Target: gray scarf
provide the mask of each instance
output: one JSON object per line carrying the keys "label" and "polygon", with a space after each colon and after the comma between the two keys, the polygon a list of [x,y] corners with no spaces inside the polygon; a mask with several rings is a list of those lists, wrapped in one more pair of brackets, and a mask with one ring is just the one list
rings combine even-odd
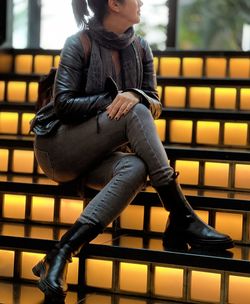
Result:
{"label": "gray scarf", "polygon": [[125,33],[119,36],[112,32],[107,32],[100,23],[98,23],[94,18],[90,20],[88,32],[91,38],[91,50],[90,61],[86,86],[85,90],[87,94],[97,94],[103,92],[105,83],[107,77],[112,77],[112,70],[113,72],[112,63],[111,50],[118,50],[120,54],[121,66],[122,88],[141,88],[142,82],[142,62],[135,39],[139,39],[135,35],[134,30],[131,26]]}

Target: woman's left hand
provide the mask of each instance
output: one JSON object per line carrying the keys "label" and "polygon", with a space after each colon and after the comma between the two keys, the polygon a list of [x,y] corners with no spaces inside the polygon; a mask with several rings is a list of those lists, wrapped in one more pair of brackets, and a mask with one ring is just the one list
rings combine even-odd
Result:
{"label": "woman's left hand", "polygon": [[133,108],[135,104],[139,103],[140,100],[138,95],[135,93],[127,91],[127,92],[118,93],[117,95],[111,104],[106,108],[107,112],[108,115],[110,119],[114,119],[118,120],[123,116],[124,116]]}

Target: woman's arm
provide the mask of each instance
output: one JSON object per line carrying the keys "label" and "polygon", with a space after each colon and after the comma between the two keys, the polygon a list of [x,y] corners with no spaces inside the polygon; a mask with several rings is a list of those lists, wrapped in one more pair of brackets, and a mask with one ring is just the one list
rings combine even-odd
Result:
{"label": "woman's arm", "polygon": [[72,36],[67,39],[61,54],[61,58],[55,81],[54,90],[55,111],[60,120],[65,123],[76,122],[80,122],[85,120],[94,115],[99,111],[103,111],[112,101],[112,97],[107,90],[96,95],[84,96],[85,77],[84,72],[86,74],[88,57],[85,59],[84,52],[80,38],[80,33],[79,33]]}

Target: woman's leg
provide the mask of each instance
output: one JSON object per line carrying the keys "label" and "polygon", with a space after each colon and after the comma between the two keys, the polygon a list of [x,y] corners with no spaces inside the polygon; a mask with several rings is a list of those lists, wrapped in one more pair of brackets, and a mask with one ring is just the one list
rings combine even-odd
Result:
{"label": "woman's leg", "polygon": [[111,154],[107,157],[90,172],[85,178],[85,184],[100,190],[96,197],[89,203],[79,218],[75,223],[66,233],[61,239],[54,250],[49,254],[33,268],[34,275],[40,276],[39,287],[49,299],[60,298],[63,300],[66,295],[67,290],[66,277],[68,263],[74,255],[78,253],[82,247],[88,243],[100,233],[111,222],[121,214],[121,213],[132,200],[145,184],[147,175],[146,167],[143,161],[136,155],[117,152]]}

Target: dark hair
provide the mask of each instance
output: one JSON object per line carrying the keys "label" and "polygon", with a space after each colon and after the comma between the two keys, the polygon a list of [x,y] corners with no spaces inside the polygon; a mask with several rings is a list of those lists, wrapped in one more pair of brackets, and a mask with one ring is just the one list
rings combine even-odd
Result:
{"label": "dark hair", "polygon": [[79,27],[86,27],[88,23],[88,19],[89,19],[91,15],[88,8],[89,7],[94,14],[98,21],[102,22],[104,17],[107,13],[107,8],[108,0],[72,0],[72,6],[74,15],[76,22]]}
{"label": "dark hair", "polygon": [[[83,28],[87,26],[88,22],[89,19],[91,15],[88,8],[89,7],[94,14],[98,21],[101,23],[103,20],[108,11],[108,0],[72,0],[72,6],[75,19],[78,26]],[[120,2],[124,2],[124,0],[117,0]]]}

